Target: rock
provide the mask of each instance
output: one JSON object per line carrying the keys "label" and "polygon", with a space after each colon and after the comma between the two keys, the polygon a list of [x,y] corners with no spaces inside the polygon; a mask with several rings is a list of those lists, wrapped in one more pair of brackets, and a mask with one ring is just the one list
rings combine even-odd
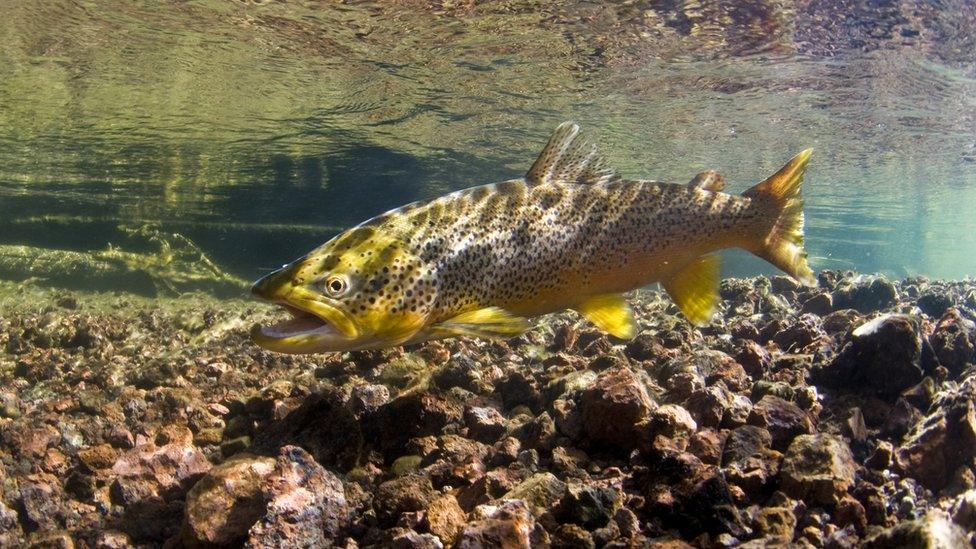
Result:
{"label": "rock", "polygon": [[558,432],[563,435],[574,441],[579,441],[583,434],[583,427],[582,414],[579,405],[576,400],[568,399],[557,399],[552,403],[553,415],[553,419]]}
{"label": "rock", "polygon": [[63,504],[64,495],[56,478],[46,473],[28,475],[22,480],[19,492],[19,497],[15,505],[21,512],[23,519],[23,528],[29,532],[38,530],[45,531],[56,529],[63,520]]}
{"label": "rock", "polygon": [[412,473],[417,471],[423,461],[423,457],[418,455],[406,455],[398,458],[390,465],[390,473],[394,476],[399,477],[409,473]]}
{"label": "rock", "polygon": [[958,497],[952,507],[951,513],[953,522],[967,532],[976,532],[976,490],[971,489]]}
{"label": "rock", "polygon": [[440,388],[445,391],[453,387],[460,387],[470,391],[475,391],[478,387],[482,377],[480,364],[472,358],[463,354],[455,354],[438,370],[432,376],[432,381]]}
{"label": "rock", "polygon": [[944,513],[937,510],[933,510],[923,517],[913,521],[900,523],[877,534],[865,540],[863,547],[867,549],[880,549],[894,547],[907,547],[931,549],[966,549],[970,546],[965,533],[956,525],[952,523]]}
{"label": "rock", "polygon": [[461,423],[462,408],[449,399],[424,392],[418,392],[396,398],[383,406],[375,413],[376,421],[371,423],[368,430],[371,438],[379,441],[379,445],[391,459],[399,455],[408,440],[412,438],[441,434],[449,424]]}
{"label": "rock", "polygon": [[820,318],[814,314],[806,313],[801,316],[793,323],[787,327],[777,332],[773,337],[773,341],[785,352],[799,352],[823,340],[827,337],[823,330]]}
{"label": "rock", "polygon": [[922,381],[923,374],[920,364],[922,342],[914,322],[906,315],[892,314],[879,317],[860,326],[851,333],[850,339],[831,363],[822,369],[814,372],[814,381],[835,389],[871,394],[884,398],[892,399],[904,390]]}
{"label": "rock", "polygon": [[835,335],[844,335],[856,325],[861,323],[865,320],[862,315],[851,309],[841,309],[823,317],[823,328],[828,334]]}
{"label": "rock", "polygon": [[626,354],[631,358],[638,361],[653,360],[665,355],[665,348],[658,339],[654,335],[647,333],[641,333],[627,344],[625,350]]}
{"label": "rock", "polygon": [[467,524],[458,536],[454,548],[459,549],[477,549],[493,547],[536,547],[545,546],[550,543],[549,535],[535,520],[525,503],[519,500],[502,500],[496,504],[479,506],[472,511],[472,521]]}
{"label": "rock", "polygon": [[553,534],[552,541],[552,549],[595,549],[596,545],[591,534],[586,530],[575,524],[561,524]]}
{"label": "rock", "polygon": [[858,406],[851,409],[851,413],[845,423],[847,434],[853,441],[862,444],[866,441],[869,434],[865,422],[863,414]]}
{"label": "rock", "polygon": [[586,439],[594,444],[604,444],[612,451],[627,451],[635,446],[655,404],[639,379],[632,371],[625,367],[602,371],[596,381],[583,391],[581,399],[582,424]]}
{"label": "rock", "polygon": [[553,337],[552,349],[558,351],[563,351],[570,350],[576,343],[578,336],[578,332],[572,324],[562,324],[556,331]]}
{"label": "rock", "polygon": [[868,524],[882,526],[889,524],[888,511],[888,499],[881,489],[865,481],[860,481],[854,490],[853,494],[861,505],[864,511]]}
{"label": "rock", "polygon": [[669,523],[687,535],[696,535],[700,532],[707,532],[713,535],[730,534],[735,537],[743,537],[747,532],[737,509],[725,478],[721,471],[714,467],[706,467],[704,471],[693,480],[684,481],[673,489],[674,505],[669,511]]}
{"label": "rock", "polygon": [[752,401],[748,396],[739,394],[740,395],[734,395],[729,407],[725,412],[722,422],[722,427],[734,428],[746,424],[751,413],[753,405]]}
{"label": "rock", "polygon": [[693,391],[685,403],[685,407],[700,427],[719,427],[727,411],[731,407],[733,398],[730,392],[720,384]]}
{"label": "rock", "polygon": [[782,456],[771,448],[772,438],[767,430],[755,426],[747,425],[732,430],[727,436],[721,458],[722,467],[728,481],[742,489],[751,501],[758,499],[766,487],[779,471],[779,462]]}
{"label": "rock", "polygon": [[946,368],[952,376],[957,376],[965,369],[967,365],[976,362],[976,323],[961,316],[958,310],[950,309],[939,321],[929,339],[933,351],[940,365]]}
{"label": "rock", "polygon": [[689,412],[679,405],[673,404],[664,404],[651,412],[649,421],[650,435],[652,439],[656,436],[661,435],[671,438],[687,438],[694,434],[697,429],[697,424],[694,420]]}
{"label": "rock", "polygon": [[605,486],[589,484],[572,483],[568,486],[559,506],[559,513],[563,520],[577,524],[589,530],[605,526],[614,516],[620,506],[620,497],[615,489]]}
{"label": "rock", "polygon": [[891,282],[880,276],[867,276],[863,275],[850,279],[842,280],[832,293],[832,301],[836,309],[853,309],[862,313],[867,314],[894,306],[897,302],[898,293],[895,287]]}
{"label": "rock", "polygon": [[835,512],[835,523],[842,528],[853,527],[858,534],[863,534],[868,526],[867,517],[865,507],[854,497],[850,495],[844,495],[837,504]]}
{"label": "rock", "polygon": [[432,534],[438,537],[445,546],[452,546],[457,535],[463,527],[466,521],[466,515],[453,495],[445,494],[433,500],[426,511],[424,522],[427,530]]}
{"label": "rock", "polygon": [[470,406],[465,409],[464,418],[470,437],[476,440],[487,443],[493,443],[506,433],[508,426],[508,420],[497,410],[490,407],[484,407]]}
{"label": "rock", "polygon": [[529,407],[532,411],[538,411],[543,400],[538,382],[530,375],[522,371],[514,371],[495,385],[495,395],[500,397],[506,409],[510,409],[520,405]]}
{"label": "rock", "polygon": [[556,424],[546,411],[519,426],[513,434],[521,443],[523,449],[531,449],[549,451],[554,447],[556,435]]}
{"label": "rock", "polygon": [[275,459],[247,454],[238,454],[213,468],[197,482],[187,494],[184,526],[182,538],[189,545],[209,543],[223,545],[238,544],[244,541],[248,531],[257,520],[264,515],[266,506],[262,491],[265,478],[273,472]]}
{"label": "rock", "polygon": [[496,469],[488,472],[470,485],[459,488],[456,495],[459,504],[464,510],[469,511],[480,505],[501,497],[512,489],[523,480],[525,473],[507,468],[502,469]]}
{"label": "rock", "polygon": [[[398,443],[401,449],[410,435],[403,423],[397,423],[384,430],[382,434],[375,434],[369,429],[377,424],[387,427],[377,416],[383,415],[383,411],[394,407],[392,402],[382,406],[376,412],[366,415],[367,421],[362,423],[345,403],[341,392],[327,387],[322,392],[314,393],[305,398],[297,408],[255,433],[252,451],[276,455],[282,447],[292,445],[302,447],[312,455],[316,462],[324,466],[346,471],[355,467],[360,449],[368,432],[374,440],[389,444]],[[400,410],[400,420],[416,418],[406,410]]]}
{"label": "rock", "polygon": [[880,471],[888,468],[892,463],[894,451],[894,447],[890,442],[882,440],[878,442],[874,450],[865,462],[865,466]]}
{"label": "rock", "polygon": [[598,376],[597,372],[587,369],[583,370],[573,371],[550,382],[546,385],[545,390],[546,401],[551,402],[562,399],[574,399],[583,390],[595,381]]}
{"label": "rock", "polygon": [[273,471],[264,480],[262,492],[266,507],[265,513],[250,529],[245,547],[254,548],[274,546],[281,547],[313,547],[326,545],[336,539],[349,520],[349,511],[342,483],[336,476],[319,465],[308,452],[296,446],[286,446],[281,449]]}
{"label": "rock", "polygon": [[770,538],[774,538],[780,542],[791,542],[794,536],[797,520],[792,510],[784,507],[768,507],[760,510],[756,520],[756,529],[759,534]]}
{"label": "rock", "polygon": [[443,549],[444,545],[436,536],[428,533],[421,534],[413,530],[405,529],[396,529],[396,530],[390,541],[389,545],[391,549]]}
{"label": "rock", "polygon": [[537,517],[548,511],[552,506],[562,498],[567,488],[566,484],[550,473],[546,472],[533,475],[512,489],[501,498],[507,500],[524,500],[532,513]]}
{"label": "rock", "polygon": [[880,430],[882,435],[896,439],[901,439],[921,418],[921,413],[904,398],[898,398],[894,404],[888,411],[882,424]]}
{"label": "rock", "polygon": [[490,458],[491,464],[495,466],[505,466],[517,460],[518,455],[521,450],[521,444],[519,440],[513,437],[506,437],[495,444],[492,448]]}
{"label": "rock", "polygon": [[360,385],[353,388],[348,400],[347,405],[353,413],[359,416],[374,412],[389,401],[390,397],[389,389],[384,385],[369,384],[367,385]]}
{"label": "rock", "polygon": [[761,378],[772,365],[772,358],[769,352],[761,345],[755,341],[748,340],[741,340],[738,344],[738,350],[735,356],[735,360],[742,365],[746,372],[754,379]]}
{"label": "rock", "polygon": [[91,471],[95,471],[109,468],[113,466],[118,456],[118,452],[109,444],[102,444],[100,445],[79,450],[78,455],[79,460]]}
{"label": "rock", "polygon": [[773,292],[780,294],[787,294],[785,293],[795,292],[801,288],[801,286],[797,281],[790,277],[781,275],[775,275],[770,280],[770,287]]}
{"label": "rock", "polygon": [[417,474],[409,474],[383,483],[378,486],[373,502],[377,517],[381,524],[392,525],[396,523],[402,513],[407,512],[425,510],[438,495],[428,478]]}
{"label": "rock", "polygon": [[900,395],[912,405],[920,409],[928,409],[936,397],[937,390],[934,381],[931,377],[925,376],[920,383],[903,391]]}
{"label": "rock", "polygon": [[110,473],[112,478],[132,480],[145,482],[150,494],[156,494],[180,492],[193,485],[198,478],[211,469],[211,464],[201,452],[187,442],[177,442],[158,447],[150,442],[136,447],[120,455],[112,467]]}
{"label": "rock", "polygon": [[907,440],[896,450],[896,461],[899,469],[920,481],[931,490],[938,490],[947,485],[952,475],[960,466],[971,463],[976,456],[976,377],[971,377],[957,388],[948,390],[941,394],[931,408],[931,412],[908,433]]}
{"label": "rock", "polygon": [[781,450],[786,448],[797,435],[814,433],[814,427],[808,415],[796,405],[781,398],[771,395],[765,395],[755,404],[749,414],[748,423],[767,430],[771,436],[773,448]]}
{"label": "rock", "polygon": [[849,448],[843,440],[828,434],[800,435],[791,444],[782,463],[779,474],[781,489],[789,496],[829,507],[834,507],[854,483],[856,466]]}
{"label": "rock", "polygon": [[720,432],[714,429],[704,429],[694,433],[689,440],[687,450],[701,460],[704,464],[713,465],[720,465],[722,459],[723,447],[725,443],[725,436]]}
{"label": "rock", "polygon": [[831,294],[827,293],[819,293],[805,300],[801,307],[801,313],[818,315],[822,317],[827,315],[834,309],[833,298]]}
{"label": "rock", "polygon": [[942,317],[953,304],[952,298],[943,291],[930,290],[919,296],[916,301],[917,306],[927,315],[931,317]]}

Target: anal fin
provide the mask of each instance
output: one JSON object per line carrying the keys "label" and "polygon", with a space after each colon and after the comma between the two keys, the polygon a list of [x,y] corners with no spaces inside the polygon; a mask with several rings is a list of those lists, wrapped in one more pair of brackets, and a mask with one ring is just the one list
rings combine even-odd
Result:
{"label": "anal fin", "polygon": [[662,285],[684,314],[694,325],[705,325],[711,318],[719,301],[719,290],[720,257],[714,254],[707,254],[697,258],[662,283]]}
{"label": "anal fin", "polygon": [[625,299],[620,294],[603,294],[590,297],[576,307],[577,311],[603,331],[622,339],[632,339],[636,334],[636,323],[631,309]]}
{"label": "anal fin", "polygon": [[499,307],[489,307],[462,313],[432,327],[431,332],[434,337],[465,336],[498,339],[507,339],[518,335],[529,329],[531,325],[528,319],[513,314]]}

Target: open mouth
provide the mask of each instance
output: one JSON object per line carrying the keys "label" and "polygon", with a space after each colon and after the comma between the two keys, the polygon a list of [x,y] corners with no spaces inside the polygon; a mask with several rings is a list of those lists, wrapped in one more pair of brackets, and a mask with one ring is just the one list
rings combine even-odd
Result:
{"label": "open mouth", "polygon": [[327,321],[311,313],[286,304],[279,305],[290,313],[292,317],[267,326],[255,326],[254,333],[265,338],[278,340],[295,337],[321,335],[338,333],[335,327]]}

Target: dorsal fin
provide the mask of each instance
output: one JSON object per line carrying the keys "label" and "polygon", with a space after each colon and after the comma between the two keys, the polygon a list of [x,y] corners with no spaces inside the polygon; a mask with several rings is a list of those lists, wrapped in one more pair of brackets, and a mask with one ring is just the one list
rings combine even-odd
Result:
{"label": "dorsal fin", "polygon": [[725,187],[725,181],[723,176],[714,170],[709,170],[698,174],[686,185],[690,189],[698,188],[702,190],[715,192],[722,191]]}
{"label": "dorsal fin", "polygon": [[594,145],[588,142],[580,133],[579,125],[574,122],[564,122],[557,127],[543,150],[524,178],[531,184],[545,184],[555,182],[585,184],[595,184],[612,180],[617,176],[612,169],[608,168]]}

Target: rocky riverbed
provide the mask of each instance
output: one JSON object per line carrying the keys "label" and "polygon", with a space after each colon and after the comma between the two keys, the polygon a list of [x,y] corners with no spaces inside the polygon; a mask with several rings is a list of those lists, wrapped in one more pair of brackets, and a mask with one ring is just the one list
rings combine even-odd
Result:
{"label": "rocky riverbed", "polygon": [[380,352],[294,357],[260,351],[245,336],[250,324],[280,313],[263,305],[196,295],[167,300],[0,285],[0,546],[84,547],[177,546],[607,547],[720,547],[794,544],[807,547],[970,546],[976,542],[976,282],[901,281],[825,270],[816,289],[800,288],[784,277],[724,281],[722,311],[707,328],[691,328],[664,295],[644,290],[633,297],[642,332],[630,343],[609,339],[571,313],[545,317],[535,330],[508,342],[454,340]]}

